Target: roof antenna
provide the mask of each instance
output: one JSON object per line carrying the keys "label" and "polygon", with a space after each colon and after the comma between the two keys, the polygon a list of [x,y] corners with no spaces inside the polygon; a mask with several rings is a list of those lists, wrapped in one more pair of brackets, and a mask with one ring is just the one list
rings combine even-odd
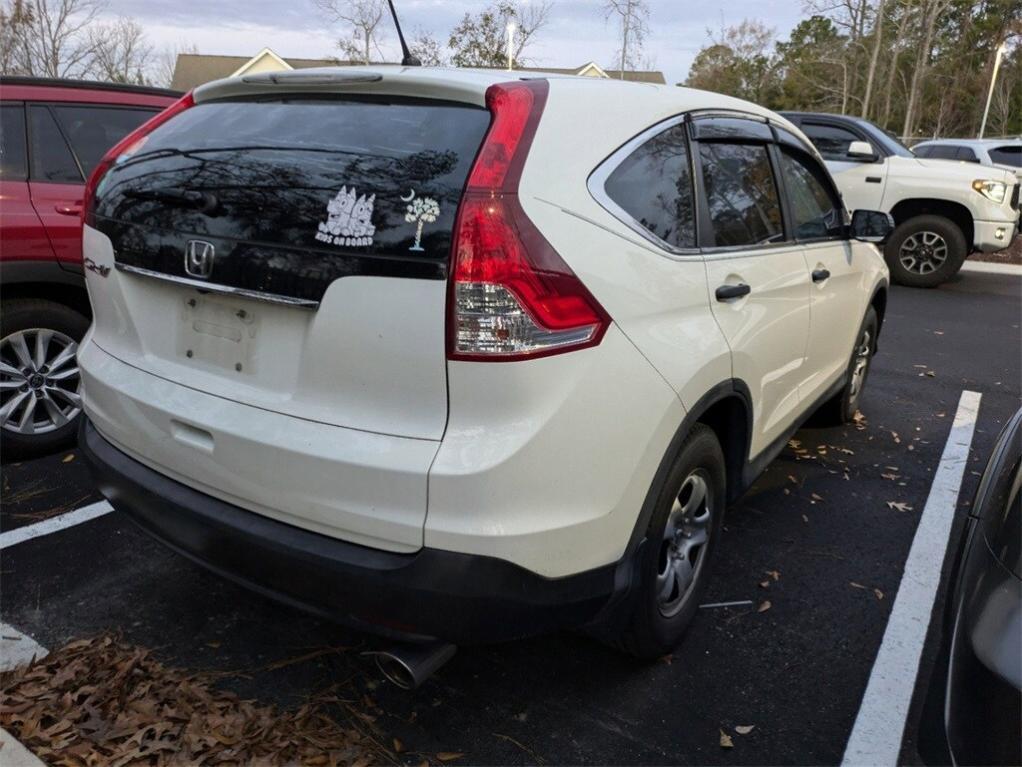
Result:
{"label": "roof antenna", "polygon": [[388,0],[388,3],[398,35],[403,54],[403,58],[401,64],[404,66],[421,66],[421,61],[410,52],[402,32],[399,20],[394,7],[393,0]]}

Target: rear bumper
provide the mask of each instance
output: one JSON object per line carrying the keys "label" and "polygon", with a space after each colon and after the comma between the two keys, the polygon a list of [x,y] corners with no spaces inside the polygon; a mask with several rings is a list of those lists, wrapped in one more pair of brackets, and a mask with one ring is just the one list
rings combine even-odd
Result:
{"label": "rear bumper", "polygon": [[458,644],[497,642],[591,623],[627,587],[626,568],[617,563],[564,578],[548,579],[500,559],[426,548],[411,554],[388,552],[338,540],[253,513],[176,482],[126,455],[101,436],[89,420],[83,417],[79,442],[100,490],[117,510],[124,512],[146,532],[174,550],[222,576],[272,598],[313,613],[375,633],[403,639],[435,638]]}

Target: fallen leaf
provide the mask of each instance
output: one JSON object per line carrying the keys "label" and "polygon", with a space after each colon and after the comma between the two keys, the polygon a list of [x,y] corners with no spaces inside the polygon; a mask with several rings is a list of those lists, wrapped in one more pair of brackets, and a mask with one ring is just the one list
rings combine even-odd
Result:
{"label": "fallen leaf", "polygon": [[772,604],[769,600],[765,600],[759,605],[757,612],[762,613],[772,608]]}
{"label": "fallen leaf", "polygon": [[206,643],[206,646],[215,649],[219,648],[222,644],[218,641],[211,641]]}
{"label": "fallen leaf", "polygon": [[764,580],[759,583],[759,587],[764,589],[769,587],[770,583],[770,581],[768,580]]}
{"label": "fallen leaf", "polygon": [[811,499],[814,501],[824,501],[823,497],[822,497],[815,493],[811,493]]}
{"label": "fallen leaf", "polygon": [[893,439],[896,444],[900,444],[901,441],[897,432],[891,431],[891,435]]}
{"label": "fallen leaf", "polygon": [[720,733],[719,743],[721,748],[726,748],[728,749],[733,748],[734,744],[731,736],[722,729],[721,728]]}
{"label": "fallen leaf", "polygon": [[741,725],[734,728],[737,734],[742,735],[747,735],[755,729],[755,725]]}
{"label": "fallen leaf", "polygon": [[401,740],[395,737],[392,742],[394,752],[399,754],[404,751],[404,745]]}
{"label": "fallen leaf", "polygon": [[929,370],[926,372],[926,376],[929,377],[935,377],[935,372],[931,370]]}
{"label": "fallen leaf", "polygon": [[878,600],[883,600],[884,596],[884,592],[877,588],[874,588],[873,591],[874,594]]}
{"label": "fallen leaf", "polygon": [[448,762],[457,760],[462,758],[466,755],[461,752],[441,752],[436,754],[437,761]]}
{"label": "fallen leaf", "polygon": [[894,501],[888,501],[887,506],[891,509],[901,512],[905,512],[913,510],[912,506],[906,502]]}
{"label": "fallen leaf", "polygon": [[802,517],[803,521],[806,523],[808,523],[809,519],[808,519],[807,515],[803,514]]}
{"label": "fallen leaf", "polygon": [[76,456],[72,453],[67,455],[62,459],[62,463],[68,463],[74,460]]}
{"label": "fallen leaf", "polygon": [[671,665],[673,661],[673,654],[668,654],[661,657],[660,661],[667,665]]}
{"label": "fallen leaf", "polygon": [[866,588],[867,587],[863,585],[856,582],[850,582],[850,586],[854,588],[865,590]]}
{"label": "fallen leaf", "polygon": [[780,572],[776,570],[772,570],[770,571],[765,571],[765,573],[771,577],[774,581],[778,581],[781,576]]}
{"label": "fallen leaf", "polygon": [[881,477],[888,480],[896,480],[900,478],[900,475],[895,474],[891,473],[881,473]]}
{"label": "fallen leaf", "polygon": [[788,479],[794,484],[798,485],[798,481],[796,477],[792,475],[788,475]]}

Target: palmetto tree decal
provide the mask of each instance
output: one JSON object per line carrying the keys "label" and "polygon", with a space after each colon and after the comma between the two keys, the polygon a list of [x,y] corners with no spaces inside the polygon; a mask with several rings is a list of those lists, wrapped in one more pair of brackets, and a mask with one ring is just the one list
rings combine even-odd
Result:
{"label": "palmetto tree decal", "polygon": [[416,197],[413,190],[408,197],[402,197],[402,200],[408,202],[405,218],[408,223],[417,223],[417,229],[414,243],[410,250],[415,251],[423,251],[421,240],[424,224],[435,222],[440,214],[438,201],[428,197]]}

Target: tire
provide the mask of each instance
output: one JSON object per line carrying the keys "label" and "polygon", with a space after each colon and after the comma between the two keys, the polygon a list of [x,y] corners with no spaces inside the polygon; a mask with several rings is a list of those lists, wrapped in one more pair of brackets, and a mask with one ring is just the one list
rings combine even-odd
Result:
{"label": "tire", "polygon": [[[25,298],[5,301],[0,319],[0,360],[4,364],[0,374],[0,441],[4,460],[31,458],[51,453],[73,444],[81,411],[78,396],[80,378],[74,354],[89,325],[87,317],[69,307],[49,300]],[[44,339],[43,356],[39,356],[39,335]],[[24,416],[30,405],[34,405],[30,420]]]}
{"label": "tire", "polygon": [[[726,499],[726,473],[723,452],[714,432],[705,425],[696,424],[683,443],[659,493],[640,554],[637,588],[633,590],[627,610],[630,616],[618,635],[609,641],[617,648],[641,659],[654,660],[670,652],[681,639],[693,619],[705,590],[711,557],[720,533]],[[675,574],[690,572],[687,588],[681,589]],[[668,554],[680,554],[673,569],[669,564]],[[666,539],[669,524],[679,533],[670,539]],[[665,597],[661,595],[661,587],[666,583],[673,584]],[[698,503],[698,494],[705,490],[705,502]],[[689,512],[689,522],[685,524],[685,511]]]}
{"label": "tire", "polygon": [[815,420],[821,425],[837,426],[850,423],[858,409],[876,348],[879,325],[878,315],[871,305],[867,311],[857,335],[846,372],[845,383],[841,391],[818,409]]}
{"label": "tire", "polygon": [[958,273],[968,253],[968,246],[962,231],[952,220],[936,215],[919,215],[906,220],[897,226],[885,246],[884,253],[894,283],[911,287],[932,288],[944,283]]}

